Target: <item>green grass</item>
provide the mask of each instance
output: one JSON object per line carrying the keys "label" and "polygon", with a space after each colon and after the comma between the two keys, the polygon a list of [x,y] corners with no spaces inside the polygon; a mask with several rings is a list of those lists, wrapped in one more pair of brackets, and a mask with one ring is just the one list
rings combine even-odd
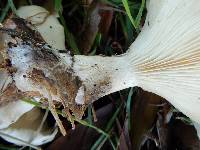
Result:
{"label": "green grass", "polygon": [[8,0],[9,5],[13,13],[16,14],[16,10],[17,11],[15,6],[13,2],[13,0]]}
{"label": "green grass", "polygon": [[[3,133],[0,131],[0,135],[3,136],[7,137],[20,142],[29,147],[34,148],[32,149],[37,149],[37,150],[41,148],[26,142],[18,138],[11,136],[7,134]],[[0,148],[4,148],[5,150],[6,146],[3,147],[0,147]],[[9,149],[10,149],[10,147],[6,147]],[[13,147],[12,149],[14,149]]]}
{"label": "green grass", "polygon": [[[105,129],[105,131],[110,133],[114,123],[121,109],[123,104],[120,105],[120,107],[119,105],[117,109],[109,121]],[[110,136],[101,135],[94,144],[91,149],[92,150],[100,149],[101,147],[99,146],[103,146],[103,145],[109,137]],[[115,144],[111,144],[114,150],[115,149],[116,149],[114,145]]]}
{"label": "green grass", "polygon": [[135,19],[133,19],[130,9],[129,5],[127,0],[122,0],[122,2],[123,4],[127,14],[133,26],[137,31],[138,29],[138,27],[136,22]]}
{"label": "green grass", "polygon": [[[77,122],[83,125],[94,129],[98,132],[106,136],[108,136],[108,134],[102,130],[94,126],[88,122],[83,120],[76,119],[76,118],[72,116],[72,119]],[[34,101],[30,99],[25,98],[21,100],[23,101],[30,104],[40,108],[43,109],[49,110],[48,109],[48,107],[46,107],[44,108],[41,103]],[[63,112],[61,110],[57,110],[57,113],[62,116],[64,116]]]}
{"label": "green grass", "polygon": [[128,118],[128,128],[130,131],[131,125],[131,108],[132,96],[134,91],[133,90],[133,86],[132,89],[131,87],[129,92],[127,101],[126,106],[126,110]]}
{"label": "green grass", "polygon": [[141,19],[145,6],[145,0],[142,0],[142,2],[139,10],[137,15],[135,19],[133,18],[130,10],[131,10],[129,6],[128,0],[122,0],[122,2],[126,11],[127,15],[129,18],[133,26],[138,33],[140,30],[140,25]]}
{"label": "green grass", "polygon": [[55,3],[55,9],[57,12],[61,12],[62,10],[62,0],[56,0],[54,1]]}
{"label": "green grass", "polygon": [[10,3],[8,1],[6,5],[2,10],[0,18],[0,22],[4,22],[3,21],[7,15],[8,12],[10,8]]}
{"label": "green grass", "polygon": [[58,14],[59,13],[60,20],[62,25],[63,25],[65,33],[65,38],[67,42],[69,45],[69,46],[72,50],[74,54],[80,54],[80,52],[75,40],[74,36],[73,35],[69,30],[66,24],[61,12],[59,10]]}
{"label": "green grass", "polygon": [[19,150],[19,148],[6,145],[0,144],[0,149],[3,150]]}
{"label": "green grass", "polygon": [[66,22],[62,14],[62,0],[55,0],[55,8],[56,12],[60,15],[59,16],[60,21],[64,28],[65,36],[67,38],[65,38],[67,42],[69,45],[69,46],[72,50],[74,54],[80,54],[80,52],[75,40],[74,36],[73,35],[69,30],[67,26]]}

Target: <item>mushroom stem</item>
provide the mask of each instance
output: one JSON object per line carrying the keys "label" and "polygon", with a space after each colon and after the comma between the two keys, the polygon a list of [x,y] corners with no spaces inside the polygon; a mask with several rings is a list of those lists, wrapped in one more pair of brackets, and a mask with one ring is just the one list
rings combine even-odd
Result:
{"label": "mushroom stem", "polygon": [[76,99],[76,103],[82,104],[89,103],[91,100],[94,101],[101,97],[120,90],[131,87],[136,86],[137,86],[137,83],[134,74],[133,70],[133,66],[130,65],[128,60],[127,59],[126,55],[118,56],[107,57],[99,56],[89,56],[75,55],[74,58],[74,64],[73,69],[75,73],[75,75],[79,77],[83,83],[85,87],[86,92],[86,96],[85,101]]}

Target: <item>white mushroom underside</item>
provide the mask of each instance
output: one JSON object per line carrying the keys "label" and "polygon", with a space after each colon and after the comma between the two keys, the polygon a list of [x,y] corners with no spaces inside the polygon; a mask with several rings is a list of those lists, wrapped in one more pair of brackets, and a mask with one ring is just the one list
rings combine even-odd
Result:
{"label": "white mushroom underside", "polygon": [[[128,52],[120,58],[114,57],[109,58],[97,56],[92,57],[80,56],[75,56],[75,61],[74,68],[76,75],[78,75],[86,85],[87,89],[96,88],[92,86],[96,81],[110,77],[111,85],[105,87],[106,90],[101,92],[98,97],[100,97],[119,90],[133,86],[139,86],[146,90],[157,94],[165,98],[181,111],[194,121],[200,123],[200,0],[151,0],[148,4],[148,12],[145,24],[139,36],[131,46]],[[96,63],[98,67],[91,67]],[[117,66],[120,70],[114,70]],[[125,82],[127,84],[121,84]]]}
{"label": "white mushroom underside", "polygon": [[[131,64],[135,66],[133,70],[135,72],[138,85],[148,91],[153,92],[165,98],[173,104],[177,108],[193,120],[200,123],[200,0],[163,0],[157,8],[158,14],[154,13],[153,8],[149,8],[148,15],[146,19],[145,25],[141,33],[134,43],[131,45],[127,60],[131,60]],[[157,5],[155,1],[151,0],[149,6],[153,7]]]}

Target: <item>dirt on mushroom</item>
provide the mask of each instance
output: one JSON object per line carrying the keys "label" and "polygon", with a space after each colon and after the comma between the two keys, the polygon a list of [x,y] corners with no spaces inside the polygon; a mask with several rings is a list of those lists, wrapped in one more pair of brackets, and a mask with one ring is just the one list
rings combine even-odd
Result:
{"label": "dirt on mushroom", "polygon": [[[37,31],[32,29],[34,28],[30,23],[23,19],[19,18],[15,16],[11,16],[10,18],[6,20],[3,28],[1,28],[1,32],[3,32],[3,36],[6,36],[4,43],[6,51],[7,58],[3,59],[5,63],[8,58],[11,66],[5,65],[4,69],[6,69],[13,80],[11,85],[1,94],[1,100],[8,101],[7,99],[10,98],[12,100],[17,100],[24,97],[34,98],[35,97],[46,98],[48,101],[48,97],[49,96],[45,95],[47,90],[50,93],[54,100],[59,101],[63,106],[69,120],[72,120],[71,116],[72,114],[79,119],[82,118],[87,105],[80,105],[75,102],[75,98],[79,89],[82,85],[81,81],[78,77],[74,76],[73,71],[71,68],[72,63],[67,66],[63,63],[59,55],[53,52],[50,45],[48,45]],[[65,56],[72,60],[72,56],[67,52]],[[11,95],[6,99],[4,98],[6,95]],[[11,72],[11,68],[16,70]],[[11,90],[13,92],[7,92]]]}

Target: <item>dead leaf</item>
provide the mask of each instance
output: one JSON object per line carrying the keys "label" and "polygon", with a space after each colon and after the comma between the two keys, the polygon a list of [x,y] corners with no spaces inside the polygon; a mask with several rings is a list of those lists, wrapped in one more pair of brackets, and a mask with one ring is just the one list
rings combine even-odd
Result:
{"label": "dead leaf", "polygon": [[134,103],[132,109],[132,123],[131,127],[132,131],[131,130],[133,148],[135,149],[139,149],[143,140],[144,140],[145,136],[152,127],[153,127],[154,121],[157,117],[157,112],[159,109],[160,104],[164,103],[163,102],[163,98],[149,92],[146,92],[140,89],[133,101]]}

